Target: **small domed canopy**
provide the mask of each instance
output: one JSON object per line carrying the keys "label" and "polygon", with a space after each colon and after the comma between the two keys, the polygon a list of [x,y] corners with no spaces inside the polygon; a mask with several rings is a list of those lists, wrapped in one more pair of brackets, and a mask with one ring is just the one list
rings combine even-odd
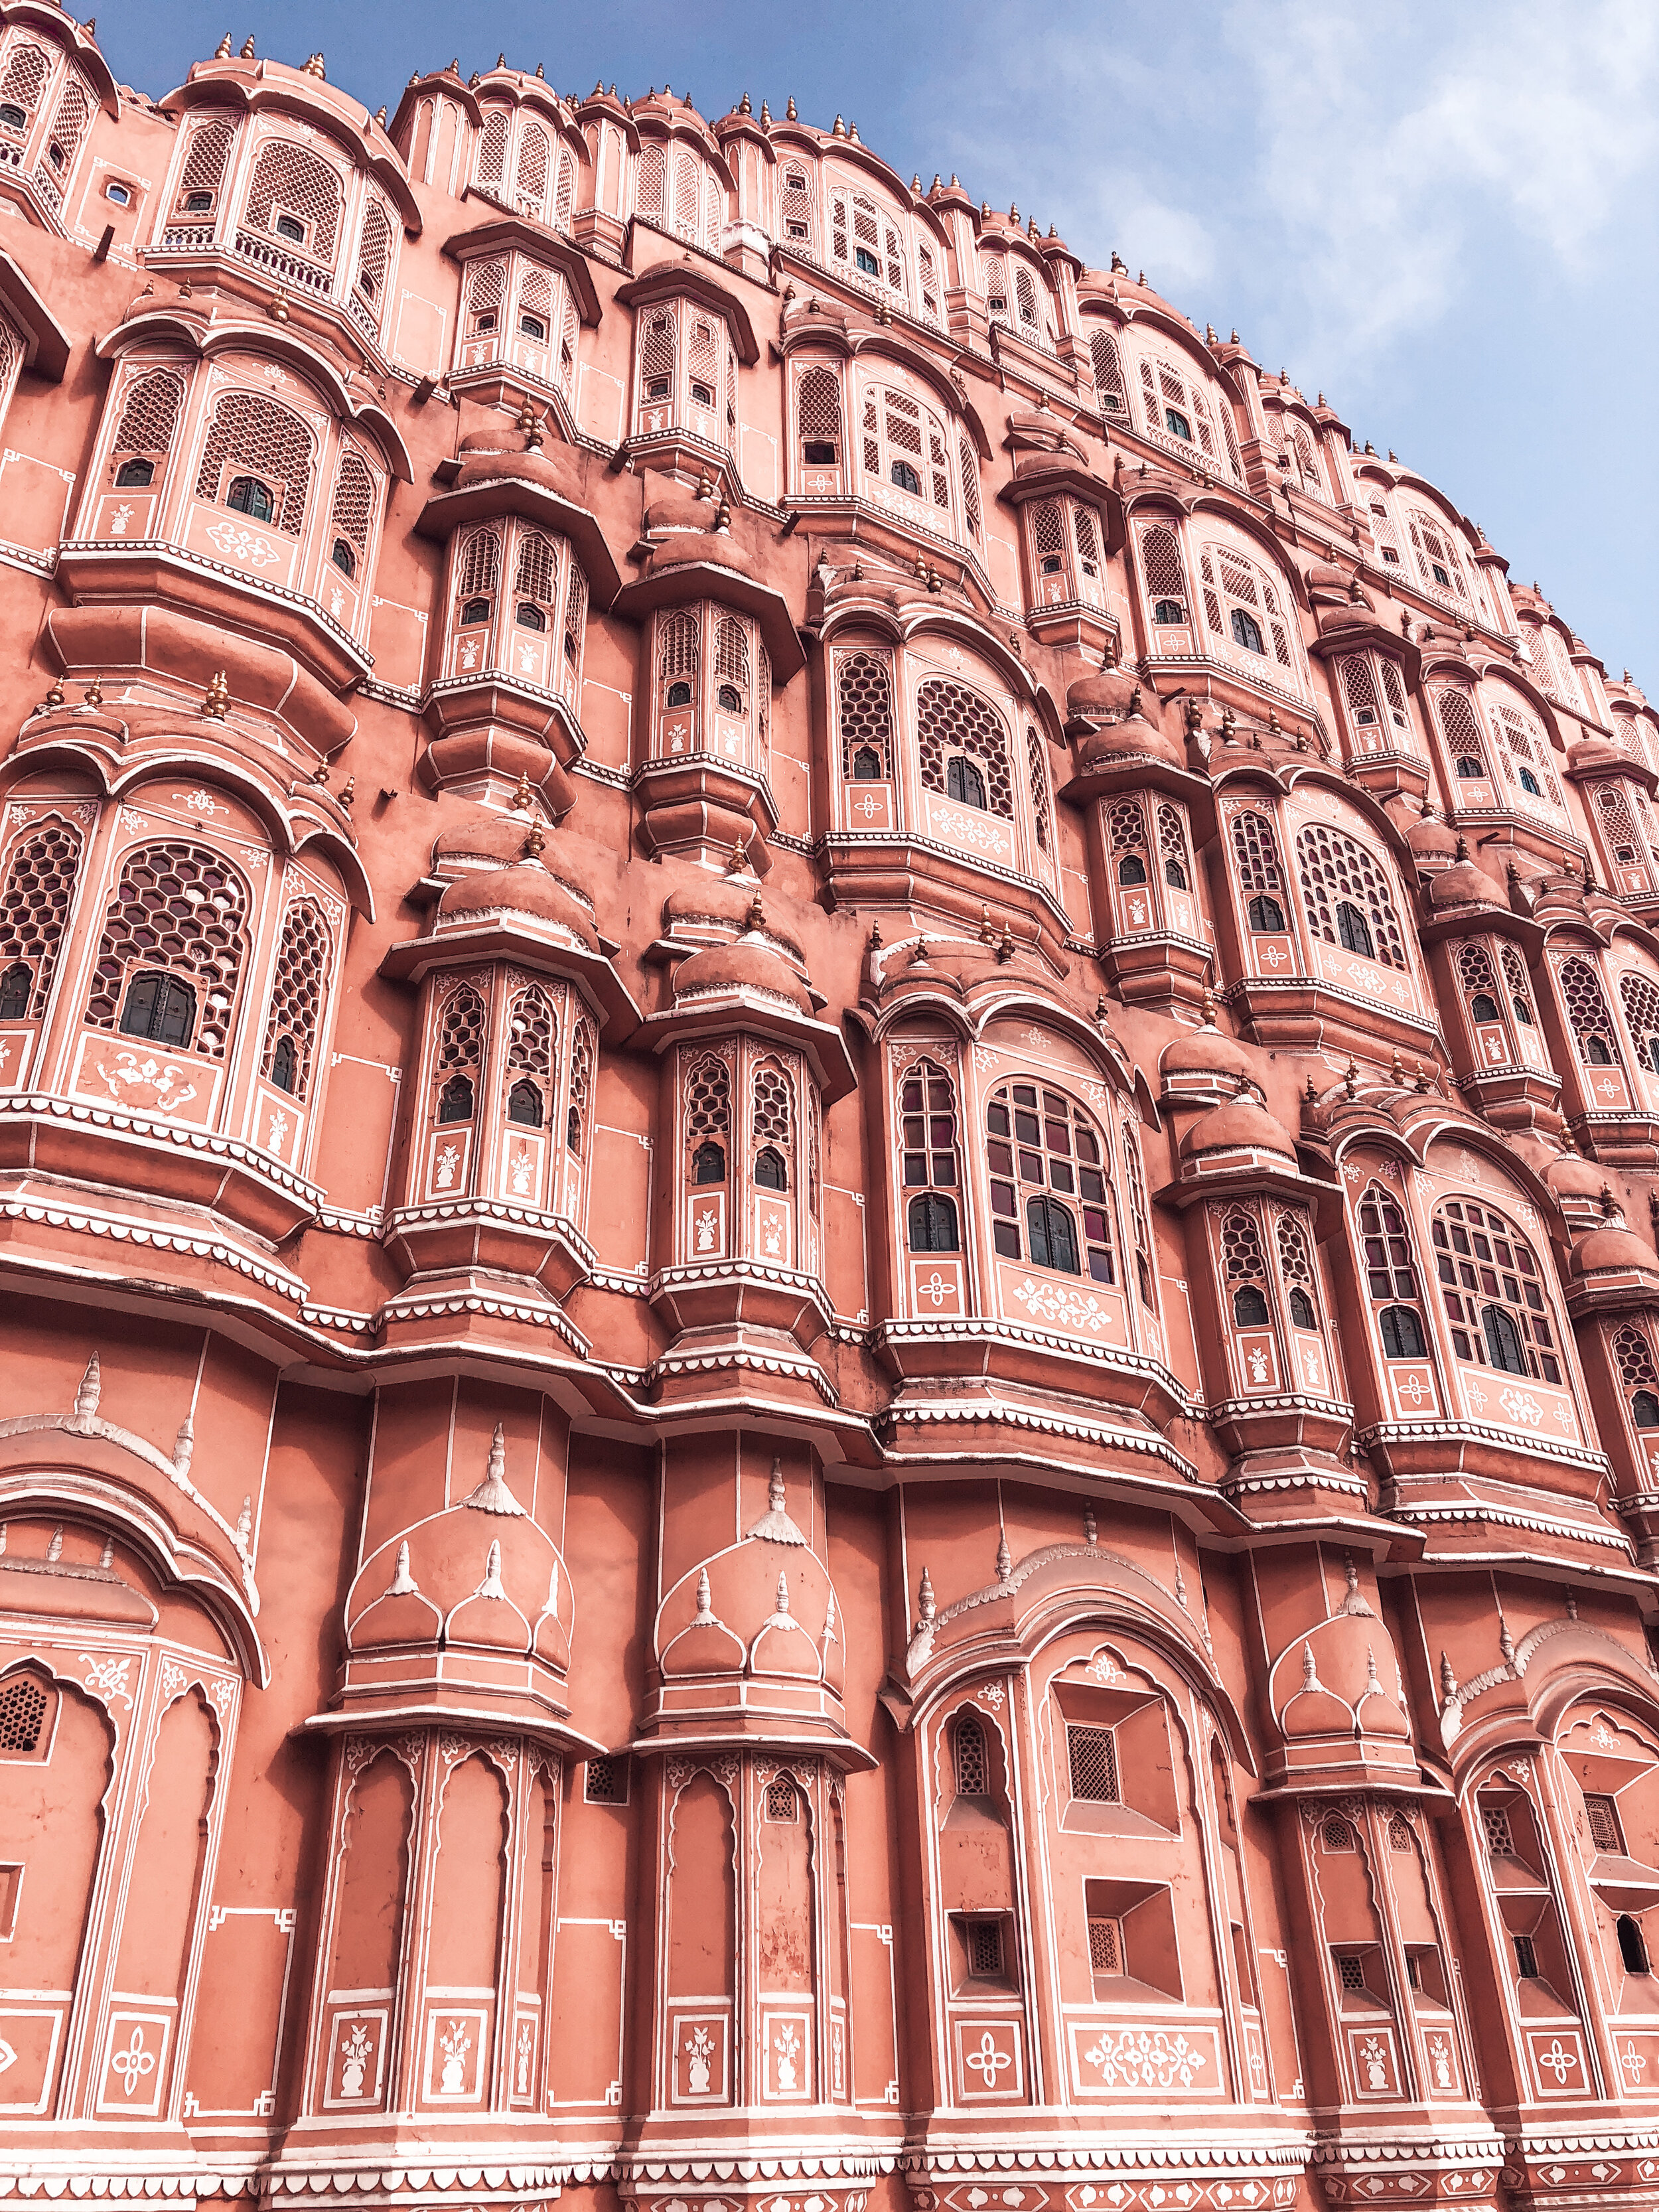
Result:
{"label": "small domed canopy", "polygon": [[1548,1166],[1544,1178],[1559,1200],[1585,1198],[1600,1204],[1600,1194],[1607,1180],[1601,1168],[1571,1152],[1565,1152]]}
{"label": "small domed canopy", "polygon": [[1596,737],[1586,737],[1575,743],[1567,750],[1567,766],[1570,771],[1577,773],[1607,769],[1628,769],[1632,765],[1629,757],[1606,740]]}
{"label": "small domed canopy", "polygon": [[784,1001],[810,1018],[816,1011],[806,987],[782,955],[758,935],[751,933],[731,945],[712,946],[690,957],[675,971],[674,986],[676,1001],[728,991],[752,990]]}
{"label": "small domed canopy", "polygon": [[1239,1077],[1251,1074],[1251,1062],[1244,1048],[1212,1025],[1194,1030],[1182,1030],[1165,1046],[1159,1058],[1159,1075],[1165,1086],[1193,1087],[1182,1079],[1193,1079],[1236,1091]]}
{"label": "small domed canopy", "polygon": [[1424,814],[1406,832],[1406,842],[1420,868],[1436,867],[1454,861],[1457,856],[1458,837],[1444,821],[1432,814]]}
{"label": "small domed canopy", "polygon": [[537,861],[527,860],[514,866],[471,872],[448,886],[438,902],[437,925],[483,913],[520,914],[563,927],[596,955],[601,949],[592,915],[573,890]]}
{"label": "small domed canopy", "polygon": [[1185,767],[1178,746],[1137,711],[1121,719],[1107,722],[1079,740],[1076,757],[1077,770],[1080,775],[1115,758],[1154,757],[1177,767]]}
{"label": "small domed canopy", "polygon": [[1135,674],[1119,666],[1098,670],[1077,680],[1068,689],[1066,695],[1067,717],[1099,722],[1119,717],[1127,713],[1132,698],[1140,687]]}
{"label": "small domed canopy", "polygon": [[1570,1262],[1570,1274],[1579,1279],[1614,1271],[1621,1273],[1635,1271],[1659,1279],[1659,1254],[1636,1232],[1618,1223],[1611,1222],[1580,1239],[1574,1246]]}
{"label": "small domed canopy", "polygon": [[1430,903],[1437,910],[1473,905],[1489,905],[1507,908],[1509,902],[1504,887],[1467,857],[1466,842],[1458,840],[1459,858],[1435,876],[1427,891]]}
{"label": "small domed canopy", "polygon": [[1182,1158],[1193,1161],[1212,1153],[1249,1150],[1273,1152],[1294,1164],[1295,1148],[1291,1139],[1273,1116],[1253,1098],[1242,1095],[1200,1115],[1181,1141]]}

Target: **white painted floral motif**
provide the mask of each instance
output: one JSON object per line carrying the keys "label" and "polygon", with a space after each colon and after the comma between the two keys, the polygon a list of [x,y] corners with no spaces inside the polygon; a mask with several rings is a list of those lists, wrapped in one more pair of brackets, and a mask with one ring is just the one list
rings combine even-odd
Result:
{"label": "white painted floral motif", "polygon": [[1054,1285],[1041,1283],[1028,1273],[1010,1292],[1013,1301],[1024,1307],[1031,1317],[1068,1330],[1099,1335],[1109,1327],[1114,1316],[1098,1299]]}
{"label": "white painted floral motif", "polygon": [[131,1657],[99,1657],[82,1652],[78,1656],[89,1670],[85,1686],[98,1692],[107,1701],[118,1698],[131,1705],[133,1700],[128,1686],[130,1674],[135,1662]]}
{"label": "white painted floral motif", "polygon": [[204,532],[210,542],[217,546],[226,560],[258,569],[276,567],[283,559],[279,549],[263,535],[225,520],[216,525]]}
{"label": "white painted floral motif", "polygon": [[799,2033],[793,2026],[785,2023],[774,2039],[774,2050],[776,2056],[777,2082],[780,2091],[792,2091],[798,2087],[796,2062],[800,2048]]}
{"label": "white painted floral motif", "polygon": [[340,2046],[341,2063],[339,2094],[345,2097],[356,2097],[362,2094],[367,2069],[371,2054],[371,2045],[366,2026],[360,2021],[350,2024],[349,2028],[343,2024]]}
{"label": "white painted floral motif", "polygon": [[463,2021],[451,2021],[439,2039],[444,2053],[440,2087],[441,2094],[453,2095],[464,2094],[465,2087],[465,2065],[471,2039],[465,2032]]}
{"label": "white painted floral motif", "polygon": [[1127,2027],[1115,2033],[1105,2032],[1084,2056],[1084,2063],[1097,2069],[1107,2087],[1161,2089],[1190,2087],[1208,2062],[1206,2052],[1179,2031]]}

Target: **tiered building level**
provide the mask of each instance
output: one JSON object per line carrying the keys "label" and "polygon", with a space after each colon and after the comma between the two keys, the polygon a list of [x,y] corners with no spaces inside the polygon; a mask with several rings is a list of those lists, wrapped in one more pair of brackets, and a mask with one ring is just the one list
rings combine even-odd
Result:
{"label": "tiered building level", "polygon": [[229,42],[159,103],[115,85],[91,31],[40,0],[0,0],[0,610],[9,661],[0,735],[0,2194],[484,2212],[1254,2212],[1334,2203],[1635,2212],[1659,2196],[1659,724],[1438,489],[1135,277],[794,115],[556,91],[539,69],[416,76],[389,112]]}

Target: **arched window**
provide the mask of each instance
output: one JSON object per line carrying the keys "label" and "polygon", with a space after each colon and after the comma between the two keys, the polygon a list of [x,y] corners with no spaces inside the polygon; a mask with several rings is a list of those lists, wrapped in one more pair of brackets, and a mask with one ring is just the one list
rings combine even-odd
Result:
{"label": "arched window", "polygon": [[129,985],[118,1026],[121,1033],[187,1050],[190,1045],[197,1016],[196,992],[190,983],[161,971],[143,970],[135,975]]}
{"label": "arched window", "polygon": [[204,445],[196,486],[197,498],[228,506],[260,520],[273,520],[283,532],[298,538],[302,526],[313,465],[313,440],[301,418],[277,402],[258,393],[233,390],[218,399]]}
{"label": "arched window", "polygon": [[808,468],[839,466],[842,458],[843,432],[840,385],[836,372],[826,367],[814,367],[803,373],[798,390],[798,420],[802,464]]}
{"label": "arched window", "polygon": [[861,455],[864,473],[869,487],[891,486],[927,502],[921,519],[931,527],[950,528],[951,498],[945,428],[939,415],[912,394],[895,386],[866,384],[862,396]]}
{"label": "arched window", "polygon": [[1162,801],[1157,807],[1158,836],[1165,884],[1171,888],[1185,890],[1190,888],[1192,866],[1184,823],[1175,805]]}
{"label": "arched window", "polygon": [[348,450],[341,457],[331,513],[331,529],[337,533],[331,550],[333,563],[349,577],[355,576],[359,562],[366,557],[376,503],[375,480],[360,453]]}
{"label": "arched window", "polygon": [[189,140],[173,220],[210,221],[216,209],[234,136],[234,124],[224,119],[210,119],[198,125]]}
{"label": "arched window", "polygon": [[258,156],[248,191],[244,219],[248,230],[272,232],[301,248],[310,258],[326,264],[333,259],[341,210],[341,185],[338,174],[318,156],[295,144],[284,141],[268,143]]}
{"label": "arched window", "polygon": [[[917,698],[917,731],[921,781],[925,787],[1011,820],[1013,806],[1006,733],[1000,716],[986,700],[963,685],[941,678],[931,678],[921,686]],[[948,766],[960,760],[964,769],[971,758],[983,769],[978,798],[966,798],[948,781]]]}
{"label": "arched window", "polygon": [[899,1085],[899,1127],[902,1183],[913,1194],[907,1209],[908,1241],[911,1251],[955,1251],[960,1248],[957,1193],[959,1182],[957,1117],[954,1087],[944,1067],[924,1057],[907,1070]]}
{"label": "arched window", "polygon": [[508,1093],[507,1118],[511,1123],[538,1127],[542,1126],[544,1113],[542,1096],[536,1085],[527,1078],[521,1078],[513,1085]]}
{"label": "arched window", "polygon": [[153,369],[135,376],[127,387],[111,450],[115,489],[143,488],[154,483],[157,465],[170,453],[184,398],[184,380],[167,369]]}
{"label": "arched window", "polygon": [[690,1181],[698,1187],[725,1182],[730,1128],[730,1075],[725,1061],[712,1054],[694,1063],[685,1079],[686,1140],[690,1163]]}
{"label": "arched window", "polygon": [[764,1146],[757,1155],[754,1168],[754,1180],[757,1188],[781,1191],[788,1188],[787,1166],[783,1158],[775,1146]]}
{"label": "arched window", "polygon": [[1133,1122],[1126,1116],[1121,1125],[1127,1188],[1133,1224],[1136,1256],[1138,1285],[1141,1302],[1150,1311],[1156,1312],[1155,1283],[1156,1266],[1149,1219],[1139,1141]]}
{"label": "arched window", "polygon": [[1237,1204],[1227,1210],[1221,1221],[1223,1279],[1236,1326],[1249,1328],[1266,1326],[1270,1317],[1266,1288],[1269,1279],[1258,1222],[1253,1209]]}
{"label": "arched window", "polygon": [[[109,1030],[125,1025],[135,979],[148,972],[157,983],[140,1001],[145,1020],[163,1027],[126,1030],[160,1042],[182,1043],[175,1031],[181,1020],[194,1027],[193,1050],[220,1060],[225,1054],[246,947],[243,932],[248,897],[241,879],[216,852],[182,838],[137,848],[128,854],[109,902],[87,1007],[87,1022]],[[177,995],[160,989],[164,976],[175,979],[190,998],[187,1014]],[[158,944],[166,945],[165,961],[157,958]]]}
{"label": "arched window", "polygon": [[745,715],[750,684],[750,668],[748,640],[742,624],[730,615],[720,614],[715,623],[714,674],[717,683],[716,702],[724,712]]}
{"label": "arched window", "polygon": [[510,1123],[540,1128],[545,1121],[552,1090],[556,1025],[552,1007],[541,987],[533,985],[520,992],[512,1001],[507,1013],[507,1117]]}
{"label": "arched window", "polygon": [[1218,462],[1233,475],[1238,475],[1229,438],[1224,455],[1212,427],[1209,398],[1198,379],[1170,360],[1143,357],[1139,363],[1142,404],[1147,425],[1160,442],[1167,447],[1172,441],[1199,450],[1212,462]]}
{"label": "arched window", "polygon": [[1558,810],[1563,805],[1560,788],[1549,762],[1549,743],[1540,726],[1526,713],[1505,698],[1490,702],[1490,720],[1510,755],[1505,768],[1523,791]]}
{"label": "arched window", "polygon": [[959,441],[959,458],[961,471],[963,511],[971,539],[977,544],[982,535],[981,508],[978,460],[970,441],[965,436]]}
{"label": "arched window", "polygon": [[1650,977],[1638,971],[1626,970],[1619,976],[1619,991],[1626,1018],[1638,1054],[1649,1067],[1659,1073],[1659,988]]}
{"label": "arched window", "polygon": [[952,755],[946,763],[946,793],[952,799],[981,811],[987,810],[986,782],[978,767],[961,756]]}
{"label": "arched window", "polygon": [[1613,1350],[1620,1377],[1628,1398],[1633,1425],[1640,1431],[1659,1427],[1659,1371],[1656,1371],[1652,1347],[1644,1328],[1628,1322],[1617,1330],[1613,1340]]}
{"label": "arched window", "polygon": [[1288,1315],[1293,1326],[1308,1331],[1318,1327],[1316,1272],[1310,1237],[1302,1216],[1289,1208],[1279,1212],[1275,1221],[1275,1242],[1278,1249],[1281,1279],[1285,1291]]}
{"label": "arched window", "polygon": [[975,1799],[990,1795],[989,1771],[983,1727],[976,1718],[967,1714],[956,1720],[951,1730],[953,1777],[957,1795]]}
{"label": "arched window", "polygon": [[1659,1427],[1659,1395],[1650,1390],[1640,1390],[1632,1395],[1632,1409],[1634,1424],[1638,1429],[1650,1429]]}
{"label": "arched window", "polygon": [[724,1183],[726,1170],[726,1154],[721,1146],[711,1139],[706,1139],[695,1149],[692,1158],[692,1181],[699,1186]]}
{"label": "arched window", "polygon": [[642,403],[653,406],[672,404],[678,349],[676,320],[672,308],[662,307],[647,313],[640,331],[640,390]]}
{"label": "arched window", "polygon": [[1647,1976],[1650,1971],[1647,1950],[1640,1923],[1628,1913],[1619,1916],[1616,1923],[1616,1931],[1622,1962],[1627,1973],[1633,1976]]}
{"label": "arched window", "polygon": [[1231,544],[1212,542],[1200,550],[1200,566],[1207,629],[1212,637],[1228,641],[1254,659],[1259,656],[1295,674],[1296,664],[1291,653],[1290,622],[1281,596],[1284,588]]}
{"label": "arched window", "polygon": [[1507,986],[1516,1019],[1525,1027],[1534,1026],[1529,981],[1522,957],[1516,947],[1506,942],[1501,947],[1500,955]]}
{"label": "arched window", "polygon": [[1242,1327],[1263,1326],[1268,1322],[1269,1311],[1266,1296],[1259,1285],[1242,1285],[1233,1292],[1233,1311],[1236,1323]]}
{"label": "arched window", "polygon": [[816,227],[816,205],[805,168],[789,166],[783,170],[779,186],[779,212],[783,238],[793,243],[810,244]]}
{"label": "arched window", "polygon": [[837,661],[836,688],[843,778],[848,781],[891,781],[893,715],[891,678],[886,660],[866,652],[855,652]]}
{"label": "arched window", "polygon": [[787,1162],[794,1144],[793,1086],[788,1075],[777,1060],[769,1057],[757,1063],[753,1076],[751,1133],[756,1148],[752,1173],[757,1188],[782,1191],[791,1187]]}
{"label": "arched window", "polygon": [[1230,836],[1239,889],[1245,900],[1248,925],[1253,934],[1282,933],[1285,927],[1283,901],[1284,884],[1273,823],[1266,814],[1248,811],[1233,816]]}
{"label": "arched window", "polygon": [[[1073,1273],[1085,1273],[1095,1281],[1110,1285],[1116,1279],[1106,1175],[1110,1162],[1102,1137],[1088,1117],[1063,1094],[1025,1080],[998,1088],[987,1104],[986,1132],[994,1243],[998,1256]],[[1021,1242],[1022,1197],[1026,1245]]]}
{"label": "arched window", "polygon": [[1377,1322],[1385,1356],[1391,1358],[1421,1358],[1426,1353],[1426,1334],[1420,1310],[1421,1295],[1407,1224],[1402,1206],[1380,1184],[1370,1185],[1359,1207],[1360,1247],[1366,1285]]}
{"label": "arched window", "polygon": [[1481,738],[1470,694],[1459,688],[1448,686],[1437,689],[1432,695],[1441,732],[1455,762],[1460,780],[1488,779]]}
{"label": "arched window", "polygon": [[1430,588],[1450,593],[1468,601],[1469,595],[1450,532],[1443,520],[1419,508],[1408,511],[1407,524],[1420,577]]}
{"label": "arched window", "polygon": [[1528,1245],[1497,1212],[1468,1199],[1448,1200],[1436,1211],[1432,1232],[1437,1272],[1457,1358],[1559,1386],[1563,1381],[1541,1272]]}
{"label": "arched window", "polygon": [[285,920],[273,973],[266,1043],[265,1069],[271,1084],[300,1099],[306,1096],[317,1029],[331,959],[330,934],[319,907],[307,899],[291,906]]}
{"label": "arched window", "polygon": [[1614,1025],[1595,966],[1586,957],[1574,956],[1563,962],[1559,972],[1561,995],[1582,1061],[1587,1065],[1608,1066],[1620,1064]]}
{"label": "arched window", "polygon": [[1103,411],[1120,414],[1127,411],[1127,397],[1120,350],[1115,335],[1109,330],[1095,327],[1089,340],[1096,388]]}
{"label": "arched window", "polygon": [[1382,865],[1353,839],[1322,823],[1310,823],[1297,832],[1297,848],[1299,878],[1309,923],[1317,936],[1393,968],[1406,971],[1408,961]]}
{"label": "arched window", "polygon": [[1171,530],[1160,524],[1140,531],[1139,540],[1142,573],[1152,622],[1158,626],[1185,625],[1188,620],[1188,597],[1176,538]]}
{"label": "arched window", "polygon": [[483,1061],[486,1013],[480,996],[469,986],[463,985],[452,992],[445,1002],[439,1026],[435,1070],[440,1079],[436,1118],[441,1124],[472,1120],[476,1101],[475,1079]]}
{"label": "arched window", "polygon": [[854,190],[837,190],[830,195],[832,262],[903,297],[907,289],[903,251],[896,220],[867,195]]}
{"label": "arched window", "polygon": [[378,198],[370,196],[365,206],[359,246],[356,290],[363,301],[376,307],[385,298],[395,235],[386,209]]}
{"label": "arched window", "polygon": [[557,554],[552,541],[542,531],[521,526],[519,533],[514,585],[514,625],[541,634],[548,629],[557,592]]}
{"label": "arched window", "polygon": [[576,1017],[571,1045],[568,1097],[566,1115],[566,1148],[572,1159],[580,1162],[583,1153],[586,1132],[589,1123],[592,1088],[594,1078],[597,1039],[594,1025],[585,1011]]}
{"label": "arched window", "polygon": [[1117,878],[1120,884],[1127,886],[1142,885],[1147,882],[1147,870],[1144,860],[1139,854],[1132,853],[1125,854],[1118,862]]}
{"label": "arched window", "polygon": [[0,963],[4,963],[5,1019],[39,1018],[46,1011],[58,957],[74,893],[82,849],[80,834],[68,823],[50,817],[24,835],[13,848],[0,896]]}

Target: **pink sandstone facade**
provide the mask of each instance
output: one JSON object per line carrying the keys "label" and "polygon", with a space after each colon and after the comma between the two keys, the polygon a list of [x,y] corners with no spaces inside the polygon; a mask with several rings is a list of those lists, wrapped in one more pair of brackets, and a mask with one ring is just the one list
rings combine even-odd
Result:
{"label": "pink sandstone facade", "polygon": [[1659,724],[1441,492],[1129,274],[794,116],[555,92],[538,68],[413,77],[390,114],[229,42],[159,104],[114,84],[92,32],[40,0],[0,4],[0,609],[9,653],[0,735],[0,2195],[470,2212],[1235,2212],[1344,2204],[1633,2209],[1659,2192]]}

